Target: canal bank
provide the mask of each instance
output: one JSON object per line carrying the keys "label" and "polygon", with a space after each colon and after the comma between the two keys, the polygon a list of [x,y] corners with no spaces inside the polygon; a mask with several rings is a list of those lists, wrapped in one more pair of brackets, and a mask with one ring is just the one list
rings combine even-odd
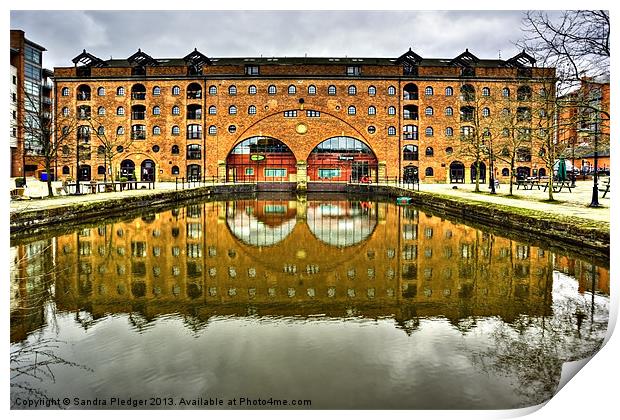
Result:
{"label": "canal bank", "polygon": [[[561,243],[573,248],[585,247],[591,250],[609,255],[610,238],[609,223],[593,217],[576,217],[569,211],[563,211],[562,204],[547,204],[539,203],[527,206],[518,201],[513,205],[498,204],[482,200],[482,196],[463,197],[436,192],[414,191],[396,186],[352,184],[347,186],[345,193],[357,194],[394,201],[397,197],[412,197],[412,204],[439,216],[464,221],[503,232],[510,231],[530,239]],[[102,218],[142,213],[177,205],[190,200],[220,200],[250,194],[258,194],[254,184],[217,184],[208,186],[184,190],[144,190],[132,195],[124,193],[112,193],[74,197],[61,197],[54,199],[12,203],[11,208],[10,226],[12,239],[27,236],[50,228],[58,229],[95,221]]]}

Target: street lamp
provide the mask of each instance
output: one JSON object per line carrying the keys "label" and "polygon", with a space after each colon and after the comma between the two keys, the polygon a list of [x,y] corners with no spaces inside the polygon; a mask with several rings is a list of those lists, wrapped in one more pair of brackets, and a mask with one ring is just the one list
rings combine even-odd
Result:
{"label": "street lamp", "polygon": [[592,199],[589,207],[599,207],[600,205],[598,199],[598,127],[598,115],[597,113],[594,125],[594,165],[593,188]]}
{"label": "street lamp", "polygon": [[575,181],[576,183],[575,164],[575,137],[572,137],[572,148],[571,146],[572,154],[572,161],[571,180],[571,188],[575,188],[576,186]]}
{"label": "street lamp", "polygon": [[491,139],[490,137],[489,142],[490,168],[490,173],[489,180],[491,192],[489,193],[493,194],[496,194],[495,185],[494,168],[492,142],[492,137]]}

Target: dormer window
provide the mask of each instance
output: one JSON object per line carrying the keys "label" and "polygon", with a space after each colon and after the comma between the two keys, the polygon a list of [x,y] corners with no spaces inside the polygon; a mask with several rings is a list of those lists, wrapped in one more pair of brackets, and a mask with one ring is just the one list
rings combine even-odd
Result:
{"label": "dormer window", "polygon": [[248,75],[254,76],[259,75],[259,66],[253,65],[246,65],[245,68],[245,74]]}
{"label": "dormer window", "polygon": [[359,66],[347,66],[347,76],[360,76],[361,74],[361,67]]}

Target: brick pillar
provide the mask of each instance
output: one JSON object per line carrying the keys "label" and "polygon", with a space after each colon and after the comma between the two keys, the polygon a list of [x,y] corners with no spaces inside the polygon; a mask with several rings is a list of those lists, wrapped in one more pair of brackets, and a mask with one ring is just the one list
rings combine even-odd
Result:
{"label": "brick pillar", "polygon": [[218,164],[217,175],[220,182],[225,182],[226,180],[226,162],[222,160],[218,160]]}
{"label": "brick pillar", "polygon": [[377,173],[379,181],[383,181],[386,176],[386,162],[384,161],[379,161],[378,164],[378,173]]}
{"label": "brick pillar", "polygon": [[305,194],[301,194],[296,196],[296,219],[297,223],[306,223],[307,207],[307,198]]}
{"label": "brick pillar", "polygon": [[307,164],[305,160],[298,160],[296,164],[297,176],[297,191],[307,191]]}
{"label": "brick pillar", "polygon": [[467,166],[466,164],[464,171],[464,182],[466,183],[470,183],[471,181],[471,166]]}

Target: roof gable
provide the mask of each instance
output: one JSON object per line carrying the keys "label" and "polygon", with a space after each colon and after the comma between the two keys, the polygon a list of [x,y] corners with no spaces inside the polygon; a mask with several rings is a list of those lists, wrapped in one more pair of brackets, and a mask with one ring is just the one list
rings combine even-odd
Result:
{"label": "roof gable", "polygon": [[468,67],[474,66],[481,60],[466,49],[464,52],[450,61],[450,65],[458,65]]}
{"label": "roof gable", "polygon": [[85,49],[79,55],[72,59],[72,62],[77,66],[79,62],[81,65],[89,67],[93,66],[98,67],[104,66],[107,64],[97,57],[89,53],[88,54]]}
{"label": "roof gable", "polygon": [[157,65],[159,63],[149,55],[141,51],[139,48],[138,51],[132,55],[127,59],[130,65],[135,66]]}

